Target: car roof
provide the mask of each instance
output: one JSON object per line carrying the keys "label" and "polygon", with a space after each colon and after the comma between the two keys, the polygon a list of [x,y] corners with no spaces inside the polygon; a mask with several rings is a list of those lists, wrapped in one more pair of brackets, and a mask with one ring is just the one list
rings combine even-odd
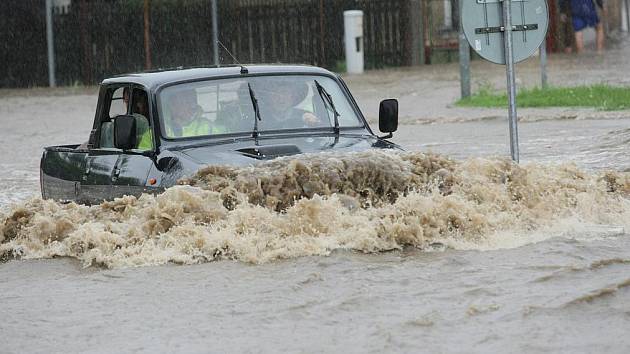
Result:
{"label": "car roof", "polygon": [[243,67],[247,68],[248,73],[244,74],[240,71],[242,66],[234,65],[214,67],[179,68],[118,75],[112,78],[106,79],[101,83],[104,85],[131,83],[140,85],[152,90],[165,85],[174,83],[243,75],[288,74],[310,74],[332,76],[337,76],[326,69],[305,65],[252,65],[244,64]]}

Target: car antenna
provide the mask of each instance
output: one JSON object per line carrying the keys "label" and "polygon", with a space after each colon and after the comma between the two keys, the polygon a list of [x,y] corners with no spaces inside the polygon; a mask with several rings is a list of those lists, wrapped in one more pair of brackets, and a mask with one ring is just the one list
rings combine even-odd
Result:
{"label": "car antenna", "polygon": [[235,63],[239,65],[241,70],[241,74],[248,74],[249,72],[247,68],[239,62],[236,58],[227,48],[220,40],[217,40],[217,42],[230,56],[234,61]]}

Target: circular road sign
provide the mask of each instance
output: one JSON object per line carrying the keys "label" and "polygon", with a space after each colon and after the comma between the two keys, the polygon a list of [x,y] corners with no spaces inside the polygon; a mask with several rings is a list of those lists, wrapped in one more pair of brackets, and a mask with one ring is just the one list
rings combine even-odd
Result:
{"label": "circular road sign", "polygon": [[[462,0],[461,20],[465,36],[473,49],[483,58],[496,64],[505,64],[503,16],[503,4],[501,0]],[[533,55],[540,46],[546,35],[549,21],[548,16],[548,9],[546,0],[511,0],[513,50],[514,54],[514,63],[519,62]]]}

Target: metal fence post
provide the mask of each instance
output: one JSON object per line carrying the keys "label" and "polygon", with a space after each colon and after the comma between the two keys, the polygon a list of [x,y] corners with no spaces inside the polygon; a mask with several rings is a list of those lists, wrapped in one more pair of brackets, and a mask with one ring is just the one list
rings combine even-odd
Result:
{"label": "metal fence post", "polygon": [[144,38],[145,60],[145,69],[149,71],[152,67],[152,64],[150,40],[150,0],[144,0]]}
{"label": "metal fence post", "polygon": [[326,60],[325,41],[326,36],[325,35],[326,31],[325,30],[325,13],[324,8],[325,10],[324,0],[320,0],[319,5],[319,54],[320,58],[319,63],[320,66],[328,65]]}
{"label": "metal fence post", "polygon": [[48,62],[48,69],[49,87],[56,87],[55,66],[54,38],[53,32],[52,11],[53,11],[52,4],[52,0],[46,0],[45,4],[46,10],[46,24],[47,40]]}
{"label": "metal fence post", "polygon": [[214,65],[219,66],[220,64],[219,56],[218,37],[218,11],[217,0],[212,0],[212,19],[213,41],[213,49],[214,61]]}
{"label": "metal fence post", "polygon": [[410,18],[409,22],[411,42],[411,64],[412,66],[424,64],[424,54],[423,31],[423,16],[421,0],[409,0]]}
{"label": "metal fence post", "polygon": [[547,65],[547,57],[546,42],[546,38],[542,43],[539,50],[540,57],[541,75],[541,84],[543,89],[547,88],[548,84]]}

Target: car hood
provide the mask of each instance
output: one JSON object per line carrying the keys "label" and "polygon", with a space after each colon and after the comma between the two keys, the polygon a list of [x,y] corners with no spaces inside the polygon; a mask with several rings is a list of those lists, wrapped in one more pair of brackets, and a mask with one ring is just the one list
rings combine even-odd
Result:
{"label": "car hood", "polygon": [[193,162],[200,165],[218,164],[223,165],[242,166],[255,164],[263,161],[285,156],[290,156],[299,154],[332,151],[346,152],[351,151],[362,151],[375,148],[401,149],[396,145],[371,135],[349,135],[345,134],[340,136],[328,135],[300,137],[290,136],[260,138],[256,141],[252,139],[223,141],[188,147],[179,148],[179,153]]}

